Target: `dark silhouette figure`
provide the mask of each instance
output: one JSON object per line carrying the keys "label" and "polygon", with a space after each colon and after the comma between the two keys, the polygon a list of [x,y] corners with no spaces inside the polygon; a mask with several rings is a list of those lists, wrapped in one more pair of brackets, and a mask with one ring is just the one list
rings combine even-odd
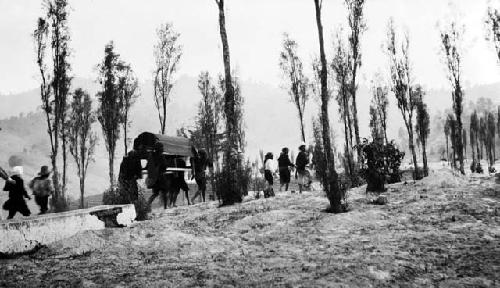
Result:
{"label": "dark silhouette figure", "polygon": [[20,169],[15,169],[19,167],[14,167],[13,175],[9,178],[13,181],[6,181],[5,186],[3,190],[9,192],[9,199],[3,204],[3,209],[9,211],[8,219],[12,219],[18,211],[24,216],[32,215],[24,199],[25,198],[31,200],[31,198],[24,187],[24,182],[21,176],[22,173]]}
{"label": "dark silhouette figure", "polygon": [[207,183],[206,174],[206,170],[209,164],[209,163],[206,151],[202,149],[198,152],[193,147],[193,154],[194,156],[191,161],[192,171],[192,179],[194,178],[198,186],[198,190],[192,198],[191,202],[195,203],[194,202],[195,199],[201,195],[203,203],[206,201],[205,195],[206,196]]}
{"label": "dark silhouette figure", "polygon": [[48,200],[49,196],[53,194],[54,192],[52,181],[49,177],[51,172],[47,166],[41,166],[41,170],[38,174],[38,176],[33,179],[29,184],[29,188],[32,189],[33,193],[35,197],[35,201],[40,208],[40,214],[45,214],[48,210]]}
{"label": "dark silhouette figure", "polygon": [[289,186],[291,176],[290,169],[291,168],[295,167],[295,166],[291,161],[288,154],[289,150],[286,146],[285,148],[283,148],[281,153],[278,159],[278,163],[280,179],[280,192],[282,189],[284,185],[285,187],[285,191],[287,191]]}

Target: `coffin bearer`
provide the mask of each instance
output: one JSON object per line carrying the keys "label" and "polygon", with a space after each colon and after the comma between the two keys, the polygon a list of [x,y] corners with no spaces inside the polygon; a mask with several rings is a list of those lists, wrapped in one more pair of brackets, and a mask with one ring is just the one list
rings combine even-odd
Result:
{"label": "coffin bearer", "polygon": [[142,178],[142,167],[140,158],[136,149],[129,151],[127,155],[123,157],[120,167],[118,180],[121,187],[121,189],[125,189],[131,204],[138,200],[138,190],[137,180]]}
{"label": "coffin bearer", "polygon": [[210,163],[207,154],[205,150],[201,149],[197,152],[195,148],[192,149],[194,156],[191,161],[192,171],[192,178],[194,178],[197,184],[198,190],[192,198],[191,202],[194,202],[197,197],[201,195],[202,201],[205,202],[206,200],[205,196],[207,187],[206,171],[207,168]]}
{"label": "coffin bearer", "polygon": [[282,189],[283,185],[285,185],[285,192],[286,190],[287,192],[290,181],[291,174],[290,171],[291,167],[292,168],[296,166],[291,162],[289,157],[288,154],[289,151],[287,147],[284,147],[278,159],[279,172],[280,178],[280,192]]}
{"label": "coffin bearer", "polygon": [[47,166],[42,166],[40,171],[36,177],[29,182],[29,187],[33,192],[34,197],[35,195],[35,201],[40,208],[40,214],[45,214],[48,210],[48,198],[52,195],[54,191],[52,181],[49,177],[51,172]]}
{"label": "coffin bearer", "polygon": [[31,198],[28,194],[24,186],[24,182],[22,178],[23,170],[23,166],[14,166],[12,170],[10,178],[13,181],[6,181],[5,186],[3,190],[9,192],[9,199],[3,204],[3,209],[9,211],[8,219],[12,219],[18,211],[24,216],[32,215],[24,199],[25,198],[31,200]]}

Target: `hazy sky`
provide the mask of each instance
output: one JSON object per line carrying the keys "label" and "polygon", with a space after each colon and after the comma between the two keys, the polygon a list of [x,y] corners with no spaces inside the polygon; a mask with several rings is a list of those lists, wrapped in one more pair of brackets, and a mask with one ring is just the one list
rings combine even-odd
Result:
{"label": "hazy sky", "polygon": [[[72,36],[71,46],[73,50],[71,62],[74,76],[95,78],[94,66],[102,59],[104,45],[112,39],[119,54],[130,63],[142,81],[150,80],[153,67],[152,47],[155,41],[155,29],[160,23],[171,22],[180,33],[184,52],[179,73],[195,76],[205,69],[215,74],[222,71],[222,56],[218,26],[218,14],[214,0],[74,0],[69,2],[72,9],[69,22]],[[414,65],[415,80],[429,87],[442,87],[447,85],[443,65],[439,57],[439,31],[436,27],[436,22],[448,18],[454,10],[466,27],[466,53],[464,57],[464,78],[467,85],[500,81],[500,70],[492,45],[484,40],[484,23],[488,0],[461,0],[451,1],[452,10],[448,0],[367,0],[365,12],[368,29],[362,39],[363,64],[360,80],[368,83],[377,69],[387,69],[387,60],[380,46],[385,40],[387,21],[393,15],[396,25],[408,27],[411,39],[411,58]],[[298,41],[300,52],[305,62],[309,63],[318,50],[313,0],[226,0],[226,19],[232,63],[243,79],[250,79],[278,86],[282,82],[278,62],[283,32],[287,32]],[[0,93],[13,93],[37,87],[37,70],[34,60],[35,55],[31,35],[38,16],[42,15],[42,1],[28,0],[0,0]],[[331,53],[333,33],[345,24],[346,10],[341,0],[324,0],[323,19],[325,30],[327,53]]]}

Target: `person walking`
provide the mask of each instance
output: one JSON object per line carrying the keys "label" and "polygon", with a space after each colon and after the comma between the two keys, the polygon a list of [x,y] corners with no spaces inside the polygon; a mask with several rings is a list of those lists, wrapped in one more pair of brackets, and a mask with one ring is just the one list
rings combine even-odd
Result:
{"label": "person walking", "polygon": [[135,203],[138,199],[139,188],[138,187],[137,180],[142,178],[142,167],[140,157],[138,152],[134,149],[129,151],[127,155],[123,157],[123,159],[120,165],[118,180],[118,182],[121,188],[126,191],[127,198],[129,203]]}
{"label": "person walking", "polygon": [[270,151],[265,155],[264,166],[264,174],[267,185],[266,189],[264,191],[264,197],[266,198],[276,195],[274,194],[273,185],[273,174],[274,170],[273,159],[273,155]]}
{"label": "person walking", "polygon": [[35,199],[36,204],[40,207],[40,211],[39,215],[44,214],[48,211],[48,198],[52,195],[54,191],[52,181],[49,177],[51,172],[48,166],[41,166],[40,172],[38,174],[35,178],[31,180],[28,186],[33,192]]}
{"label": "person walking", "polygon": [[164,206],[165,210],[167,206],[167,189],[173,184],[168,180],[172,180],[171,177],[166,177],[164,173],[165,173],[167,166],[167,162],[163,154],[163,145],[157,141],[154,146],[153,152],[149,155],[146,167],[147,173],[146,184],[147,188],[152,189],[152,194],[148,200],[148,204],[150,208],[155,198],[159,196],[161,191],[163,194]]}
{"label": "person walking", "polygon": [[289,149],[286,147],[284,147],[278,159],[278,163],[280,179],[280,192],[285,184],[285,191],[287,191],[289,186],[291,176],[290,169],[296,166],[291,162],[289,157],[288,155]]}
{"label": "person walking", "polygon": [[28,194],[24,186],[24,181],[22,178],[23,170],[22,166],[16,166],[12,168],[11,176],[10,177],[11,181],[6,181],[5,186],[3,190],[9,192],[9,199],[3,204],[3,209],[9,211],[8,218],[6,219],[12,219],[18,211],[24,216],[30,216],[31,212],[27,206],[24,198],[31,200],[31,198]]}
{"label": "person walking", "polygon": [[206,201],[205,197],[207,187],[206,170],[209,164],[207,154],[205,150],[201,149],[198,152],[193,148],[194,157],[192,159],[192,163],[191,163],[193,175],[192,174],[192,179],[194,178],[198,186],[198,190],[192,198],[191,202],[194,203],[194,201],[197,197],[201,196],[203,202]]}
{"label": "person walking", "polygon": [[308,156],[306,152],[306,147],[305,143],[301,143],[299,147],[299,152],[297,156],[295,164],[296,168],[296,172],[295,177],[298,181],[299,191],[299,193],[302,193],[304,187],[308,185],[308,173],[306,169],[307,164],[309,164],[309,161]]}

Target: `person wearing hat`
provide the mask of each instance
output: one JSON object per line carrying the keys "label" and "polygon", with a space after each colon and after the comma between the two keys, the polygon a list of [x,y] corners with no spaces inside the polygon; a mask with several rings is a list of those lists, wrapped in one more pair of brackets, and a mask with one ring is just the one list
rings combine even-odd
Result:
{"label": "person wearing hat", "polygon": [[51,172],[47,166],[41,166],[41,170],[35,178],[31,180],[29,184],[29,188],[33,191],[33,195],[35,196],[35,200],[36,204],[40,207],[40,214],[45,214],[48,210],[48,198],[52,195],[54,191],[52,181],[49,177]]}
{"label": "person wearing hat", "polygon": [[278,159],[278,163],[280,179],[280,192],[285,184],[285,192],[286,190],[287,192],[290,181],[291,176],[290,173],[290,168],[292,168],[296,166],[291,162],[289,157],[288,155],[289,149],[286,147],[284,147]]}
{"label": "person wearing hat", "polygon": [[22,166],[14,166],[12,170],[10,178],[13,181],[6,181],[5,186],[3,190],[9,192],[9,199],[3,204],[3,209],[9,211],[8,219],[12,219],[18,211],[24,216],[28,216],[32,214],[31,213],[24,199],[24,198],[31,199],[24,187],[24,182],[22,178],[23,170]]}
{"label": "person wearing hat", "polygon": [[306,167],[309,162],[309,160],[306,151],[306,145],[303,141],[299,147],[299,152],[297,156],[295,165],[296,167],[296,172],[295,176],[298,181],[299,191],[299,193],[302,193],[303,187],[308,184],[306,184],[308,180]]}

